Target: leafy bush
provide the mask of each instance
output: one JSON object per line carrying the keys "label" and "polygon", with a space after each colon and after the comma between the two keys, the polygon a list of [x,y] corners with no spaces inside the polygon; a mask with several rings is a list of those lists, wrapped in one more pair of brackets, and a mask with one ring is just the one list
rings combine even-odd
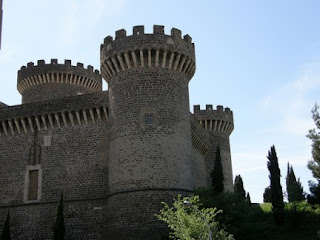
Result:
{"label": "leafy bush", "polygon": [[156,217],[160,220],[166,222],[171,230],[170,237],[172,239],[190,240],[194,239],[201,240],[207,240],[209,232],[208,226],[212,234],[212,239],[217,240],[234,240],[233,236],[229,234],[224,230],[223,230],[219,224],[216,220],[216,216],[222,211],[219,211],[215,208],[205,208],[199,209],[200,204],[198,195],[191,198],[182,198],[180,194],[177,200],[175,200],[172,207],[165,203],[163,203],[164,207]]}
{"label": "leafy bush", "polygon": [[225,228],[229,233],[233,234],[234,238],[238,240],[271,240],[302,239],[307,240],[316,239],[317,233],[320,229],[320,205],[311,205],[304,201],[285,204],[284,214],[285,216],[285,220],[284,225],[279,226],[274,224],[272,208],[272,203],[253,204],[249,207],[245,201],[240,201],[236,194],[228,193],[222,193],[215,196],[211,188],[203,188],[195,191],[196,194],[200,196],[200,200],[203,207],[217,208],[222,210],[223,214],[217,215],[215,219],[225,226]]}
{"label": "leafy bush", "polygon": [[213,194],[212,188],[201,188],[196,190],[195,189],[195,194],[200,196],[201,202],[203,207],[208,208],[213,207],[222,210],[223,214],[218,215],[216,218],[219,222],[221,224],[226,227],[230,233],[232,233],[236,238],[239,233],[240,223],[242,218],[247,214],[250,207],[244,198],[243,198],[237,194],[226,192],[217,194]]}

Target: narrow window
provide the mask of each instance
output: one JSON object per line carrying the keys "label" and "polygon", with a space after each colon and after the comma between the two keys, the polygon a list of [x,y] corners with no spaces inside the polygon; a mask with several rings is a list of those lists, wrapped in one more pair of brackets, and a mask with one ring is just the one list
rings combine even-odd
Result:
{"label": "narrow window", "polygon": [[31,147],[29,153],[29,165],[33,165],[40,164],[41,148],[39,145],[35,145]]}
{"label": "narrow window", "polygon": [[154,123],[154,117],[152,113],[146,113],[145,116],[145,125],[153,125]]}
{"label": "narrow window", "polygon": [[37,170],[33,170],[29,171],[29,181],[28,196],[28,200],[37,200],[38,194],[38,179],[39,171]]}

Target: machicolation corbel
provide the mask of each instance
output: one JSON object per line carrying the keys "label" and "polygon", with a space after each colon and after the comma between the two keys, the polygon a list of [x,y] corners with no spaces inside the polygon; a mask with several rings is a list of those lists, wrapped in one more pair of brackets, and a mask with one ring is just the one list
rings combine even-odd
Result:
{"label": "machicolation corbel", "polygon": [[[62,63],[58,63],[58,59],[51,59],[49,63],[46,64],[45,60],[38,60],[36,66],[33,62],[29,62],[26,67],[22,66],[18,73],[18,91],[23,95],[23,103],[26,103],[36,101],[47,100],[56,97],[76,95],[80,92],[85,93],[89,93],[103,90],[102,89],[102,78],[98,70],[94,70],[93,66],[89,65],[85,69],[83,63],[77,63],[75,67],[71,65],[72,61],[67,59]],[[41,93],[39,93],[38,86],[41,85]],[[52,87],[57,84],[61,85],[58,87]],[[27,92],[23,91],[28,88]],[[64,91],[60,90],[64,87]]]}
{"label": "machicolation corbel", "polygon": [[153,34],[146,34],[143,25],[133,26],[132,35],[127,36],[126,29],[121,29],[115,32],[115,40],[110,36],[106,37],[100,48],[101,69],[104,79],[108,82],[115,74],[136,68],[151,68],[155,67],[172,71],[176,71],[185,74],[190,81],[195,71],[195,61],[194,46],[192,42],[192,38],[188,35],[185,35],[182,39],[180,30],[172,27],[170,35],[166,35],[164,31],[164,26],[158,25],[153,25]]}

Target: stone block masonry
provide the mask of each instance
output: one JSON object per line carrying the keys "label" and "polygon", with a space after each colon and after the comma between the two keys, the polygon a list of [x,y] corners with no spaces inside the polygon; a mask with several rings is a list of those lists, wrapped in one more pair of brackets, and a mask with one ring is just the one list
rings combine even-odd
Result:
{"label": "stone block masonry", "polygon": [[[12,239],[52,239],[52,227],[60,194],[64,193],[65,209],[66,239],[137,240],[143,239],[160,240],[169,235],[167,227],[155,218],[154,214],[160,212],[162,200],[169,203],[179,194],[190,196],[195,187],[205,187],[211,185],[210,174],[213,168],[216,147],[220,146],[225,178],[225,190],[233,191],[232,171],[229,136],[234,128],[233,115],[229,108],[206,106],[206,110],[200,110],[200,106],[194,106],[194,114],[190,113],[188,84],[196,71],[195,46],[189,35],[182,35],[180,30],[172,28],[169,35],[165,35],[163,26],[155,25],[152,33],[145,33],[144,26],[135,26],[130,36],[124,28],[115,33],[115,38],[107,35],[100,47],[101,73],[89,65],[86,69],[81,62],[73,66],[69,59],[60,64],[56,58],[47,63],[40,59],[37,64],[29,63],[18,71],[18,90],[22,96],[22,105],[10,106],[0,102],[0,227],[1,230],[7,213],[10,210]],[[102,77],[108,82],[108,91],[102,91]]]}

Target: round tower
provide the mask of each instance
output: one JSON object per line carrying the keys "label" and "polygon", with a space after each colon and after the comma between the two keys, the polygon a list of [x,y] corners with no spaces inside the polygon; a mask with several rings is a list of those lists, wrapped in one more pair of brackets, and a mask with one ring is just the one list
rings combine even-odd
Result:
{"label": "round tower", "polygon": [[207,172],[208,180],[208,184],[211,185],[211,179],[210,174],[213,169],[217,146],[220,146],[221,157],[223,169],[224,177],[224,190],[227,191],[233,192],[233,180],[232,167],[229,136],[232,132],[234,128],[233,116],[233,112],[228,108],[223,109],[223,106],[218,105],[216,109],[213,109],[212,105],[206,105],[206,110],[201,110],[199,105],[194,105],[194,116],[199,122],[211,135],[211,146],[209,152],[206,157]]}
{"label": "round tower", "polygon": [[51,59],[51,63],[46,64],[44,60],[38,60],[37,65],[32,62],[28,63],[27,66],[22,66],[18,73],[18,79],[17,86],[18,90],[22,96],[22,103],[34,102],[59,98],[100,91],[102,90],[102,79],[98,69],[94,71],[93,67],[89,65],[87,68],[84,68],[82,63],[77,63],[77,66],[71,66],[71,60],[65,60],[64,64],[59,64],[57,59]]}
{"label": "round tower", "polygon": [[195,71],[195,57],[194,46],[189,35],[185,35],[182,39],[180,30],[173,28],[170,35],[164,34],[164,26],[154,26],[153,34],[144,34],[144,26],[134,26],[133,35],[127,36],[124,29],[117,31],[114,39],[110,36],[106,37],[101,47],[101,72],[104,79],[108,82],[110,109],[110,120],[111,126],[109,138],[109,158],[108,187],[109,191],[108,206],[108,235],[113,239],[139,239],[160,239],[161,235],[168,234],[162,232],[165,228],[154,216],[162,206],[161,201],[170,201],[180,193],[185,195],[190,193],[193,189],[193,184],[191,164],[191,134],[188,84]]}

